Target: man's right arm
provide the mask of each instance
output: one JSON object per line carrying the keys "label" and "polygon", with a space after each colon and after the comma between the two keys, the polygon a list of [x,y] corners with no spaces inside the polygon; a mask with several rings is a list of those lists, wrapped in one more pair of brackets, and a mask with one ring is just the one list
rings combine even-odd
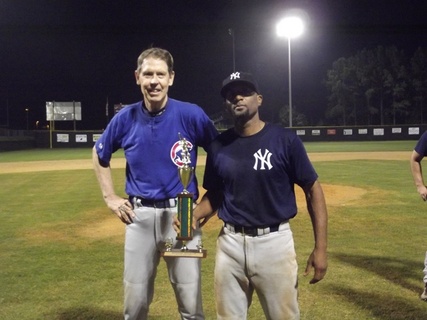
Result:
{"label": "man's right arm", "polygon": [[94,146],[92,153],[92,158],[94,170],[99,184],[100,186],[103,198],[109,209],[117,215],[123,222],[127,224],[132,223],[135,216],[132,206],[127,199],[124,199],[115,193],[113,181],[110,167],[108,163],[105,163],[100,160],[96,151],[96,149]]}
{"label": "man's right arm", "polygon": [[199,226],[201,227],[207,223],[210,218],[214,216],[222,200],[222,193],[218,191],[207,191],[203,196],[199,204],[195,208],[193,214],[193,228],[195,229],[197,225],[197,222],[199,222]]}

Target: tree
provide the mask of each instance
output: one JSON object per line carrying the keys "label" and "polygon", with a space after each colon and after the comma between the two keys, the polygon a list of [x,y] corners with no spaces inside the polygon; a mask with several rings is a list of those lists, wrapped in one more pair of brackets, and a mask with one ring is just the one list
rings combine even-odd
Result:
{"label": "tree", "polygon": [[415,107],[415,111],[414,114],[417,115],[418,120],[422,125],[424,122],[424,108],[426,108],[427,90],[427,50],[419,47],[416,51],[410,62],[410,72],[412,81],[411,84],[413,95],[413,99]]}
{"label": "tree", "polygon": [[346,69],[347,69],[347,59],[343,58],[339,58],[338,60],[334,62],[332,70],[328,70],[327,79],[325,83],[327,87],[331,93],[328,100],[328,107],[326,115],[326,118],[334,120],[340,125],[347,125],[347,111],[349,103],[349,89],[347,85],[347,80],[346,78],[349,73]]}
{"label": "tree", "polygon": [[[296,110],[295,106],[293,106],[292,110],[293,126],[304,126],[308,125],[308,122],[306,117],[304,114],[297,111]],[[290,123],[289,118],[289,105],[285,105],[285,106],[279,109],[279,116],[280,122],[283,126],[288,127]]]}
{"label": "tree", "polygon": [[402,51],[398,51],[396,47],[391,47],[386,49],[386,57],[389,64],[390,84],[391,106],[387,113],[391,116],[393,125],[398,124],[398,115],[400,115],[399,119],[404,120],[408,114],[408,108],[410,104],[407,98],[408,86],[408,77],[407,68],[405,67],[404,54]]}
{"label": "tree", "polygon": [[401,119],[405,119],[409,113],[410,102],[408,98],[408,74],[403,52],[398,50],[394,46],[386,48],[379,46],[372,50],[364,49],[349,58],[340,58],[332,64],[332,69],[328,70],[325,85],[329,91],[328,108],[326,114],[326,118],[341,125],[354,124],[373,124],[378,121],[382,126],[388,122],[395,124]]}

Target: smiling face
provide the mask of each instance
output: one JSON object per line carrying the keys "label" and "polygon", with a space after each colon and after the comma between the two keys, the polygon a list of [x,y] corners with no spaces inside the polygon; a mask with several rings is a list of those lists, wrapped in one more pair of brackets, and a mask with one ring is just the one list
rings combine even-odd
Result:
{"label": "smiling face", "polygon": [[143,60],[143,61],[139,68],[135,72],[136,83],[140,86],[146,108],[151,112],[156,112],[165,106],[167,101],[169,86],[172,86],[174,78],[174,72],[169,72],[168,65],[164,60],[149,56]]}

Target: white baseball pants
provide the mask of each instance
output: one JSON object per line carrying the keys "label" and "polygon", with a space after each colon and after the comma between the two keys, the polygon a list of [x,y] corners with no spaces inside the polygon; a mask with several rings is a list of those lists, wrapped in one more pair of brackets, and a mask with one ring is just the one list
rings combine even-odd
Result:
{"label": "white baseball pants", "polygon": [[[181,243],[175,240],[176,234],[172,226],[173,217],[176,213],[176,208],[168,208],[164,209],[148,207],[134,207],[136,217],[133,223],[126,226],[124,268],[124,319],[129,320],[145,320],[148,316],[149,306],[153,299],[155,278],[160,258],[160,253],[165,247],[165,240],[171,237],[174,241],[174,247],[181,248]],[[166,257],[164,259],[167,265],[169,279],[173,287],[181,319],[204,319],[201,291],[201,261],[197,258],[174,258]],[[187,242],[188,248],[195,249],[201,236],[201,230],[195,230],[193,240]]]}
{"label": "white baseball pants", "polygon": [[224,320],[241,320],[247,318],[247,312],[252,300],[253,292],[256,292],[262,306],[266,319],[283,320],[299,319],[300,315],[297,297],[297,275],[298,269],[292,232],[288,223],[284,223],[279,226],[279,231],[260,236],[246,236],[239,233],[233,233],[224,227],[217,240],[217,247],[215,273],[215,286],[217,310],[217,319]]}

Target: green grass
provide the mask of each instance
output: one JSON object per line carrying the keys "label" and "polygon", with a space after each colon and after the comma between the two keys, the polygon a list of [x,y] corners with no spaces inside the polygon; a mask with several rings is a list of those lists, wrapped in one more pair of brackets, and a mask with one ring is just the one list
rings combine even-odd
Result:
{"label": "green grass", "polygon": [[[291,224],[294,233],[300,271],[299,288],[301,319],[307,320],[378,319],[424,319],[427,312],[427,304],[419,300],[422,284],[426,226],[426,205],[417,194],[410,175],[408,161],[351,160],[335,162],[314,162],[325,190],[329,214],[329,267],[326,279],[315,285],[308,285],[309,277],[302,276],[306,260],[312,249],[313,240],[311,226],[305,207],[300,207],[300,212]],[[0,206],[0,319],[56,319],[61,320],[82,319],[121,319],[123,251],[120,222],[113,230],[105,231],[102,226],[113,218],[103,202],[92,170],[76,170],[11,174],[1,173]],[[205,228],[204,243],[209,255],[203,261],[203,290],[204,306],[207,319],[216,319],[213,291],[213,272],[215,245],[218,229],[213,222]],[[167,279],[165,265],[160,263],[154,300],[150,311],[150,319],[178,319],[175,300]],[[370,143],[350,143],[306,144],[309,152],[328,152],[326,145],[333,151],[342,151],[346,148],[356,151],[409,151],[416,142],[377,143],[376,148]],[[21,160],[52,160],[90,158],[90,149],[77,150],[41,150],[0,153],[0,161],[13,161],[14,155]],[[249,319],[257,320],[265,318],[256,297],[250,309]],[[123,194],[123,169],[113,169],[118,194]],[[346,191],[340,196],[326,192],[332,187]],[[203,169],[198,167],[197,176],[201,175]],[[101,230],[105,236],[96,236]]]}
{"label": "green grass", "polygon": [[[304,144],[308,152],[359,152],[382,151],[405,151],[412,150],[415,145],[416,141],[408,140],[404,141],[379,141],[357,142],[305,142]],[[93,149],[87,148],[74,149],[61,148],[57,149],[34,149],[30,152],[27,150],[18,151],[0,152],[0,162],[32,161],[53,160],[59,160],[66,159],[70,160],[79,159],[90,159],[92,150]],[[113,156],[118,157],[123,157],[123,150],[120,150]],[[206,154],[204,150],[200,148],[198,153],[202,155]]]}
{"label": "green grass", "polygon": [[373,141],[351,142],[305,142],[304,144],[308,152],[370,152],[393,151],[404,151],[413,150],[413,149],[417,141],[410,140],[402,141]]}
{"label": "green grass", "polygon": [[[61,148],[57,149],[40,149],[24,150],[16,151],[0,152],[0,162],[12,162],[33,161],[56,160],[62,160],[91,159],[92,153],[92,149],[90,148],[68,149],[70,148]],[[119,150],[113,157],[123,157],[123,151]]]}

